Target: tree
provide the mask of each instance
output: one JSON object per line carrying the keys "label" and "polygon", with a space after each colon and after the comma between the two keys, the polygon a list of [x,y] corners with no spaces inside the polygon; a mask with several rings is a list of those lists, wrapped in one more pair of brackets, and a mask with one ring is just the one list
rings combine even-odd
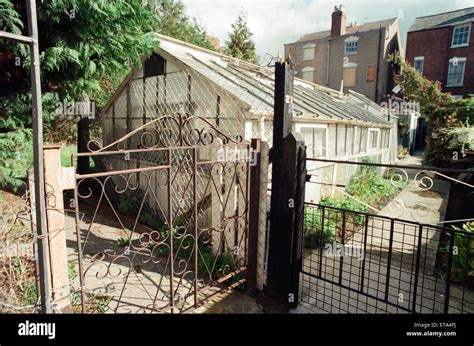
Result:
{"label": "tree", "polygon": [[[97,115],[127,73],[158,45],[155,33],[159,32],[195,44],[212,49],[212,45],[207,41],[205,29],[186,15],[184,5],[178,0],[48,0],[37,2],[39,42],[40,47],[42,100],[43,107],[45,140],[60,141],[74,140],[75,130],[75,120],[56,114],[57,105],[65,101],[80,102],[87,100],[95,103]],[[2,42],[0,46],[0,148],[0,184],[19,185],[32,161],[31,98],[29,76],[30,60],[27,48],[23,45]],[[27,34],[26,23],[26,0],[0,0],[0,29],[19,34]]]}
{"label": "tree", "polygon": [[252,39],[252,33],[248,27],[247,23],[247,19],[245,13],[240,13],[236,21],[232,26],[232,31],[229,35],[229,41],[227,41],[224,50],[225,54],[229,55],[236,58],[252,63],[257,63],[257,56],[255,50],[255,45]]}
{"label": "tree", "polygon": [[206,37],[206,29],[202,26],[198,24],[195,18],[191,18],[186,15],[185,7],[180,0],[153,0],[155,9],[160,19],[158,30],[159,33],[205,48],[212,50],[215,49]]}
{"label": "tree", "polygon": [[[155,34],[159,24],[158,16],[150,6],[144,6],[143,0],[50,0],[37,2],[41,71],[45,133],[68,120],[56,113],[57,103],[64,100],[79,102],[85,99],[95,102],[98,110],[108,100],[115,87],[123,78],[125,74],[158,44]],[[30,60],[28,51],[24,45],[7,43],[0,46],[0,58],[2,65],[0,80],[7,81],[9,88],[2,88],[0,99],[0,184],[5,183],[17,186],[21,171],[25,172],[31,163],[26,158],[31,158],[31,95],[29,81]],[[27,34],[25,0],[0,0],[0,26],[12,32]],[[61,136],[62,130],[55,133]]]}
{"label": "tree", "polygon": [[464,99],[456,100],[448,93],[443,93],[441,82],[428,80],[419,73],[416,69],[406,62],[401,61],[399,56],[395,55],[391,57],[393,62],[400,65],[402,69],[402,74],[395,77],[395,82],[400,85],[406,98],[412,102],[418,102],[421,111],[421,115],[426,120],[427,126],[427,134],[425,152],[425,163],[432,165],[437,165],[440,161],[453,163],[458,157],[452,153],[458,150],[462,156],[465,146],[454,147],[451,143],[453,143],[453,136],[460,132],[471,131],[466,128],[472,127],[474,120],[474,95],[469,95],[469,97]]}

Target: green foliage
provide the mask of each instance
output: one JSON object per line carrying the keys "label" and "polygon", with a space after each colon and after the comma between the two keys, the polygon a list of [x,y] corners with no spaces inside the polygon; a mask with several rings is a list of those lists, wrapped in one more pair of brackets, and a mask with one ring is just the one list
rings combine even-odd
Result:
{"label": "green foliage", "polygon": [[6,31],[17,34],[21,34],[21,29],[23,28],[23,24],[11,1],[9,0],[0,0],[0,28],[4,31]]}
{"label": "green foliage", "polygon": [[[212,248],[208,242],[203,241],[201,239],[198,246],[199,250],[198,255],[198,263],[197,261],[198,272],[203,275],[210,275],[215,281],[229,273],[238,269],[238,267],[229,251],[223,251],[217,256],[214,254]],[[173,233],[173,255],[181,259],[194,263],[195,249],[195,242],[192,236],[185,234],[179,234],[177,228],[174,228]],[[152,252],[156,245],[159,256],[169,256],[169,247],[152,243],[148,247]],[[169,243],[169,228],[165,225],[160,229],[161,239]]]}
{"label": "green foliage", "polygon": [[336,225],[333,219],[325,217],[324,220],[324,224],[323,226],[322,209],[320,208],[310,207],[306,207],[304,214],[304,231],[305,243],[307,246],[314,247],[321,246],[324,244],[332,242],[335,238],[336,232]]}
{"label": "green foliage", "polygon": [[229,40],[225,42],[227,43],[224,49],[224,53],[233,57],[252,63],[257,64],[257,56],[255,50],[255,45],[252,39],[252,33],[248,27],[247,23],[247,19],[245,13],[240,13],[236,21],[232,26],[232,31],[229,35]]}
{"label": "green foliage", "polygon": [[474,94],[465,99],[456,100],[448,93],[442,92],[442,86],[440,81],[431,81],[425,78],[413,67],[407,63],[402,61],[399,56],[392,56],[392,61],[402,66],[403,75],[395,77],[395,81],[402,89],[406,98],[412,102],[419,102],[422,116],[426,119],[428,128],[427,130],[428,134],[426,139],[425,158],[425,164],[436,165],[439,159],[452,160],[452,153],[446,153],[446,149],[447,139],[445,137],[446,132],[464,125],[473,126],[469,124],[474,124]]}
{"label": "green foliage", "polygon": [[404,183],[400,182],[393,184],[390,179],[384,178],[377,167],[362,165],[356,173],[351,178],[347,190],[348,194],[367,204],[377,209],[382,207],[387,204],[387,202],[397,195],[404,186]]}
{"label": "green foliage", "polygon": [[[71,133],[74,133],[74,121],[60,117],[56,113],[57,103],[63,100],[79,102],[83,100],[89,100],[95,102],[98,109],[105,104],[114,88],[121,81],[132,65],[140,62],[142,56],[149,53],[157,44],[154,32],[159,22],[157,15],[140,0],[118,0],[114,1],[96,0],[52,0],[37,2],[40,49],[40,59],[43,115],[45,139],[52,141],[70,140]],[[6,46],[8,60],[1,65],[0,78],[8,82],[11,86],[9,95],[0,96],[0,148],[13,148],[0,152],[2,171],[1,184],[19,186],[26,175],[26,169],[31,168],[30,152],[32,145],[30,128],[32,117],[30,83],[30,57],[24,45],[12,44]],[[25,10],[25,6],[20,6],[21,0],[10,1],[0,0],[0,27],[18,34],[26,33],[21,19],[26,13],[19,13],[17,9]],[[19,150],[22,157],[21,162],[13,162]],[[15,66],[16,58],[20,58],[21,67]],[[29,131],[30,136],[24,135]]]}
{"label": "green foliage", "polygon": [[206,37],[206,29],[198,23],[195,18],[191,18],[186,15],[185,7],[180,0],[157,0],[154,5],[159,18],[158,33],[169,36],[207,49],[214,50],[214,48]]}
{"label": "green foliage", "polygon": [[[474,275],[474,222],[465,223],[462,228],[454,227],[458,232],[454,233],[454,247],[453,254],[452,271],[454,275],[454,279],[463,281],[469,278],[473,279]],[[445,253],[449,251],[449,246],[442,249]]]}
{"label": "green foliage", "polygon": [[[377,167],[363,165],[350,179],[347,189],[347,195],[337,200],[330,197],[325,197],[321,200],[320,205],[327,206],[324,217],[324,226],[323,224],[322,207],[309,206],[305,208],[304,223],[304,228],[305,244],[311,247],[321,246],[335,240],[339,230],[343,229],[343,210],[345,210],[345,224],[346,234],[355,231],[363,225],[365,221],[365,214],[369,209],[366,204],[378,209],[382,207],[390,200],[397,195],[406,184],[406,182],[401,182],[393,183],[386,177],[382,176]],[[356,201],[359,200],[364,203]]]}
{"label": "green foliage", "polygon": [[77,146],[63,146],[60,151],[61,155],[61,166],[64,167],[71,167],[71,160],[72,154],[76,153],[77,151]]}
{"label": "green foliage", "polygon": [[[86,313],[96,313],[101,314],[106,312],[111,301],[112,301],[112,297],[104,294],[98,293],[86,293],[85,297],[86,305]],[[82,313],[81,298],[79,292],[72,291],[70,295],[71,305],[71,313]]]}
{"label": "green foliage", "polygon": [[330,207],[326,209],[324,216],[324,226],[323,221],[322,208],[311,206],[305,208],[304,227],[304,234],[306,238],[306,243],[312,247],[332,242],[336,239],[337,231],[342,229],[343,215],[343,211],[338,209],[346,209],[345,221],[348,232],[361,226],[365,222],[365,217],[363,213],[367,212],[368,208],[362,204],[348,197],[337,200],[330,197],[324,197],[319,204]]}
{"label": "green foliage", "polygon": [[16,294],[20,303],[26,305],[33,305],[37,303],[38,295],[36,281],[36,279],[32,272],[32,268],[34,268],[33,263],[26,258],[20,256],[16,256],[11,259],[11,265],[10,267],[12,271],[11,275],[10,280],[13,280],[13,277],[22,278],[18,285]]}
{"label": "green foliage", "polygon": [[442,140],[447,143],[447,148],[460,153],[462,157],[466,157],[466,152],[470,151],[474,151],[474,126],[461,126],[459,127],[448,128],[445,132]]}
{"label": "green foliage", "polygon": [[408,155],[409,155],[409,150],[403,146],[402,145],[398,145],[397,148],[397,155],[398,157],[402,157]]}
{"label": "green foliage", "polygon": [[116,242],[117,242],[117,246],[122,247],[124,247],[129,246],[130,242],[128,238],[123,237],[119,237],[121,238],[118,238]]}
{"label": "green foliage", "polygon": [[18,188],[25,186],[25,179],[27,175],[27,171],[33,166],[32,129],[19,128],[17,131],[0,133],[0,147],[2,148],[0,151],[0,187],[10,186],[15,192]]}

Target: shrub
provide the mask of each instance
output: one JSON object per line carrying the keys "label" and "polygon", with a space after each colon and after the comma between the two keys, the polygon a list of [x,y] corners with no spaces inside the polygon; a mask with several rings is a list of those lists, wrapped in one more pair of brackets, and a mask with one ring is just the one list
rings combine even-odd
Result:
{"label": "shrub", "polygon": [[351,178],[348,185],[347,193],[352,196],[375,208],[380,208],[387,204],[387,202],[398,194],[404,186],[406,184],[401,182],[395,185],[388,179],[384,178],[377,167],[371,166],[362,166]]}
{"label": "shrub", "polygon": [[[474,278],[474,249],[473,245],[474,239],[474,222],[465,223],[462,228],[454,227],[457,231],[461,231],[464,233],[458,232],[454,233],[454,245],[457,252],[453,252],[452,271],[454,275],[454,279],[463,281],[469,278]],[[441,250],[448,253],[449,247],[446,247]]]}
{"label": "shrub", "polygon": [[326,243],[331,242],[335,239],[336,229],[336,224],[332,218],[325,217],[323,226],[322,213],[322,209],[315,207],[306,207],[304,217],[304,230],[305,244],[311,247],[321,246]]}

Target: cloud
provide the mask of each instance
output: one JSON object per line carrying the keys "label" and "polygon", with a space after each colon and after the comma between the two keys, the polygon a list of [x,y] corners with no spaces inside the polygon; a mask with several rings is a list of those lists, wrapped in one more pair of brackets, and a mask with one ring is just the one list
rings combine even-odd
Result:
{"label": "cloud", "polygon": [[395,17],[399,17],[404,43],[407,30],[417,17],[449,11],[471,6],[471,0],[403,0],[399,1],[387,0],[289,0],[183,0],[188,14],[195,17],[206,27],[209,34],[218,37],[223,45],[231,29],[231,25],[237,18],[239,11],[247,12],[248,24],[253,34],[258,56],[263,56],[268,53],[274,56],[279,52],[283,54],[283,45],[296,40],[306,33],[329,30],[331,23],[331,14],[335,5],[342,4],[346,11],[348,23],[353,22],[361,23],[381,20]]}

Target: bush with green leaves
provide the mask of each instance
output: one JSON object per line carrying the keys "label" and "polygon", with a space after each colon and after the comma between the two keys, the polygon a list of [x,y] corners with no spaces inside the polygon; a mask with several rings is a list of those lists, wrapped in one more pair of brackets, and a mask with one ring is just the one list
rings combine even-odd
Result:
{"label": "bush with green leaves", "polygon": [[[405,185],[405,183],[401,182],[394,183],[383,175],[378,167],[362,165],[354,175],[350,179],[347,189],[348,194],[365,203],[377,209],[379,209],[386,205],[389,201],[397,195]],[[366,160],[367,164],[371,161]]]}
{"label": "bush with green leaves", "polygon": [[[452,227],[457,231],[451,233],[451,237],[454,236],[454,242],[452,266],[453,279],[456,281],[474,280],[474,222],[471,221],[464,224],[462,228],[456,227]],[[449,252],[449,246],[440,249],[445,253]]]}
{"label": "bush with green leaves", "polygon": [[332,242],[335,238],[336,232],[336,224],[333,219],[325,217],[324,220],[324,225],[322,214],[323,209],[319,207],[310,206],[305,208],[304,217],[304,241],[305,245],[313,248],[319,246],[323,246],[324,244]]}
{"label": "bush with green leaves", "polygon": [[[141,0],[118,0],[114,1],[96,0],[50,0],[37,2],[37,13],[40,48],[40,61],[43,115],[45,140],[61,141],[75,131],[65,130],[63,122],[71,122],[70,127],[75,127],[74,122],[56,114],[57,103],[65,100],[79,102],[86,100],[95,102],[98,109],[106,103],[114,89],[118,85],[134,64],[139,63],[144,55],[149,54],[158,43],[154,34],[158,27],[159,19],[153,9]],[[7,43],[0,50],[7,59],[0,69],[0,80],[8,86],[0,94],[0,127],[1,167],[0,185],[21,185],[26,176],[26,170],[31,167],[32,135],[31,137],[32,117],[30,79],[30,56],[26,45]],[[26,8],[23,0],[0,0],[0,27],[15,34],[28,34],[24,21]],[[16,158],[19,152],[22,159]]]}
{"label": "bush with green leaves", "polygon": [[[309,206],[305,207],[304,226],[305,245],[312,247],[321,246],[336,239],[336,236],[342,236],[337,232],[343,229],[343,219],[345,216],[345,225],[346,235],[354,232],[361,228],[365,222],[366,214],[369,209],[367,205],[376,208],[381,208],[397,195],[406,184],[406,182],[400,182],[392,183],[389,172],[383,175],[377,167],[364,165],[350,178],[345,197],[337,199],[326,197],[321,199],[319,207],[313,206]],[[323,209],[321,206],[327,206],[324,215],[324,226],[322,213]],[[366,159],[365,162],[371,162]]]}

